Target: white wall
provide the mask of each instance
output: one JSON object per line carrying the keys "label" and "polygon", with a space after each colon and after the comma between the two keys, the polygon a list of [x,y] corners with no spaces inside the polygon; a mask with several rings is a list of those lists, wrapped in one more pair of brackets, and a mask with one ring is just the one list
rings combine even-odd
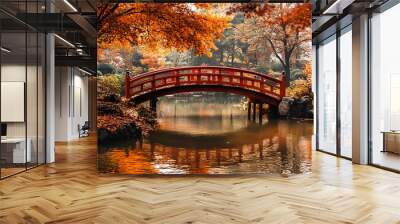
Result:
{"label": "white wall", "polygon": [[79,135],[78,129],[77,127],[79,123],[82,126],[85,122],[86,121],[88,121],[88,78],[83,76],[81,72],[77,76],[75,72],[74,79],[74,84],[73,82],[74,88],[74,106],[73,110],[72,129],[72,136],[78,137]]}
{"label": "white wall", "polygon": [[[27,101],[27,108],[28,130],[30,126],[31,127],[36,130],[36,122],[37,118],[36,109],[37,103],[36,87],[37,79],[32,77],[32,73],[36,77],[36,66],[28,66],[26,69],[25,65],[11,64],[3,64],[1,68],[1,75],[2,73],[1,81],[8,82],[26,82],[25,78],[27,70],[28,74]],[[8,126],[7,131],[9,137],[25,137],[25,122],[8,122]],[[2,108],[2,110],[7,110],[7,108]],[[44,106],[40,104],[39,107]],[[28,135],[29,138],[29,132]]]}
{"label": "white wall", "polygon": [[69,112],[69,106],[68,101],[70,100],[68,95],[70,82],[69,69],[66,67],[56,67],[55,70],[55,141],[68,141],[69,126],[68,122]]}
{"label": "white wall", "polygon": [[[6,64],[1,66],[1,81],[12,81],[25,82],[25,74],[26,74],[25,70],[26,68],[24,63],[24,65],[12,64]],[[25,123],[23,122],[14,122],[10,123],[7,123],[7,137],[25,137]],[[7,108],[1,108],[1,110],[7,110]]]}
{"label": "white wall", "polygon": [[68,141],[79,138],[78,125],[83,125],[88,119],[88,78],[81,72],[78,69],[70,67],[56,67],[56,76],[55,107],[55,141]]}

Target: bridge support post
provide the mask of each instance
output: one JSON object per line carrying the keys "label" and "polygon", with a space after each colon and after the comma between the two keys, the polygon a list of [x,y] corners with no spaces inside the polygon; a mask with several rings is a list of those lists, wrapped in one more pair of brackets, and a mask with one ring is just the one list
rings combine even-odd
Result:
{"label": "bridge support post", "polygon": [[252,119],[254,123],[256,120],[256,104],[257,106],[256,102],[253,102],[253,116]]}
{"label": "bridge support post", "polygon": [[263,110],[263,103],[259,103],[259,123],[262,124]]}
{"label": "bridge support post", "polygon": [[251,120],[251,103],[252,105],[251,101],[249,101],[247,106],[248,112],[248,120]]}
{"label": "bridge support post", "polygon": [[157,101],[158,101],[156,97],[152,97],[154,98],[151,98],[150,103],[150,109],[155,112],[157,112]]}
{"label": "bridge support post", "polygon": [[279,116],[279,112],[278,107],[274,106],[269,105],[271,106],[269,106],[268,114],[270,118],[278,118]]}

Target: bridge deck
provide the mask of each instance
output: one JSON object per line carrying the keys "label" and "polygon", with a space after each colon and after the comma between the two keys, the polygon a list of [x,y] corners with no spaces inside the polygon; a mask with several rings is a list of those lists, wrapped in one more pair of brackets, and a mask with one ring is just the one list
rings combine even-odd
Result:
{"label": "bridge deck", "polygon": [[[284,76],[280,78],[276,78],[269,75],[243,69],[227,67],[211,66],[194,66],[192,67],[169,68],[141,74],[137,76],[126,76],[126,97],[129,98],[134,97],[134,98],[160,91],[171,93],[176,92],[183,92],[179,89],[186,89],[185,92],[188,92],[188,87],[193,85],[193,92],[200,89],[203,91],[223,91],[230,92],[234,89],[234,93],[245,95],[250,95],[245,92],[251,92],[268,98],[272,98],[276,101],[280,101],[285,95],[286,86],[285,85],[286,80]],[[171,91],[164,91],[170,89]]]}

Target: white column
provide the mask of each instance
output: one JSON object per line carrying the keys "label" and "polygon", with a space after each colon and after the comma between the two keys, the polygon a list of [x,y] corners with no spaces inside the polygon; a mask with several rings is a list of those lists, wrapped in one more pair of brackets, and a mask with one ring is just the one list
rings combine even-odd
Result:
{"label": "white column", "polygon": [[46,147],[46,162],[49,163],[55,162],[55,147],[54,143],[55,127],[55,45],[54,34],[49,33],[46,37],[46,97]]}
{"label": "white column", "polygon": [[88,107],[89,115],[89,119],[91,131],[95,131],[96,129],[97,105],[97,81],[96,77],[90,77],[88,81],[88,99],[89,109]]}
{"label": "white column", "polygon": [[352,60],[353,64],[352,69],[353,76],[352,83],[352,95],[353,93],[352,107],[352,159],[354,163],[361,164],[368,164],[368,15],[365,14],[353,19],[352,30],[352,49],[353,53]]}
{"label": "white column", "polygon": [[316,121],[316,111],[317,113],[316,103],[318,99],[317,98],[317,93],[316,89],[317,83],[316,75],[317,63],[317,49],[315,45],[312,45],[312,90],[314,98],[313,112],[313,120],[314,118],[313,126],[312,145],[312,150],[316,150],[316,128],[317,130]]}
{"label": "white column", "polygon": [[69,141],[71,138],[71,124],[72,108],[70,104],[72,103],[72,71],[71,73],[72,67],[58,66],[55,69],[56,76],[55,79],[55,128],[55,141]]}

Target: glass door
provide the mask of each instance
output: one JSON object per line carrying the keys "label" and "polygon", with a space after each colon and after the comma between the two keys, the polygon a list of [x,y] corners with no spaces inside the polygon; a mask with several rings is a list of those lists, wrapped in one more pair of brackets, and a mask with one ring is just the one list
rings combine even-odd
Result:
{"label": "glass door", "polygon": [[323,151],[334,154],[336,154],[337,146],[337,140],[336,105],[337,89],[336,85],[337,81],[336,79],[337,75],[336,62],[337,61],[336,54],[337,51],[336,46],[336,34],[320,44],[318,48],[318,72],[317,76],[318,94],[317,110],[318,110],[317,126],[318,130],[317,137],[317,149]]}
{"label": "glass door", "polygon": [[370,128],[371,147],[370,152],[370,157],[372,164],[394,170],[400,171],[400,102],[399,98],[400,94],[400,70],[398,56],[400,49],[400,34],[395,27],[398,27],[398,21],[400,21],[400,3],[381,13],[375,14],[371,19],[371,68],[371,81],[370,86],[371,90],[370,99],[370,119],[371,123]]}

